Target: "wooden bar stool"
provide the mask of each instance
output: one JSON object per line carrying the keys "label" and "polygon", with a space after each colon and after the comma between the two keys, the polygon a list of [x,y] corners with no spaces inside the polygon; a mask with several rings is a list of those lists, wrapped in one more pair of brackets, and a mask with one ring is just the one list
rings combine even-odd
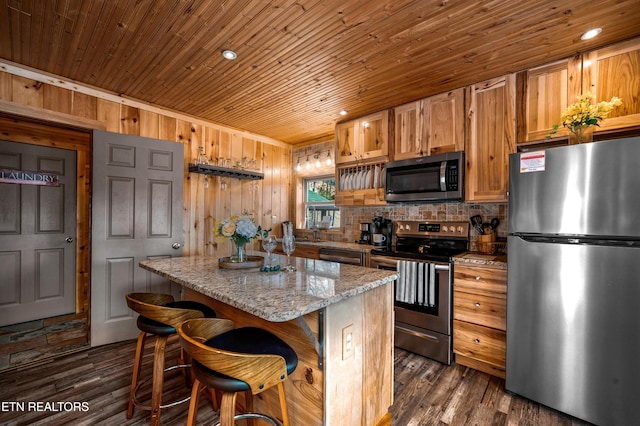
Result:
{"label": "wooden bar stool", "polygon": [[[296,368],[298,361],[297,355],[291,347],[275,335],[263,329],[252,327],[246,327],[234,329],[232,321],[221,319],[191,319],[178,326],[178,332],[182,346],[192,359],[192,372],[195,378],[190,404],[187,425],[192,426],[196,420],[200,384],[222,393],[220,409],[220,426],[232,426],[237,419],[263,419],[276,426],[282,425],[279,421],[265,414],[253,412],[253,396],[277,385],[282,416],[284,426],[289,426],[283,382]],[[244,392],[245,396],[247,413],[235,415],[235,408],[237,392]]]}
{"label": "wooden bar stool", "polygon": [[[127,420],[132,418],[135,406],[151,411],[151,425],[156,426],[160,424],[161,409],[177,405],[188,401],[190,397],[162,405],[162,396],[164,377],[164,372],[172,369],[190,367],[184,363],[183,349],[178,364],[165,370],[165,351],[167,338],[177,332],[176,327],[185,320],[205,317],[212,318],[216,317],[215,311],[206,305],[191,301],[175,301],[172,295],[149,293],[129,293],[126,297],[128,307],[139,314],[137,321],[137,326],[141,331],[137,340],[137,344],[127,412]],[[137,390],[142,383],[139,379],[144,349],[144,345],[147,334],[156,335],[153,364],[151,405],[143,405],[136,397]]]}

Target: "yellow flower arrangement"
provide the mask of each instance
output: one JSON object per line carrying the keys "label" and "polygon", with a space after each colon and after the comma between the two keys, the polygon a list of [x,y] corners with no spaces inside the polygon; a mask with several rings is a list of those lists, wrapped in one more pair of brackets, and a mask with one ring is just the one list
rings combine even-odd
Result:
{"label": "yellow flower arrangement", "polygon": [[[594,105],[590,103],[594,96],[591,92],[587,92],[577,97],[579,102],[569,105],[566,111],[561,116],[561,122],[562,126],[567,128],[575,134],[580,134],[583,130],[589,126],[599,126],[599,122],[606,118],[611,111],[617,106],[622,105],[622,100],[614,96],[609,102],[602,101]],[[552,134],[557,133],[559,125],[554,123]]]}

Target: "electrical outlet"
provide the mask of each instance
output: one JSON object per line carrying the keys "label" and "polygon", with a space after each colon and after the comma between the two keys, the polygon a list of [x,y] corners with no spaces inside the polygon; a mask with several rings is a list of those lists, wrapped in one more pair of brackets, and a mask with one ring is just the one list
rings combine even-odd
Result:
{"label": "electrical outlet", "polygon": [[342,359],[345,360],[353,355],[354,351],[353,326],[353,324],[350,324],[342,329]]}

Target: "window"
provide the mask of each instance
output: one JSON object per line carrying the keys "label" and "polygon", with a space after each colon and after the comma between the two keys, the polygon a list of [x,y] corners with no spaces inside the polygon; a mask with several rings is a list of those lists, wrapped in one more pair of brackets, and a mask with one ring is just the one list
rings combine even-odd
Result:
{"label": "window", "polygon": [[320,226],[322,221],[328,222],[330,228],[340,228],[340,209],[334,205],[336,192],[335,175],[317,176],[303,179],[304,199],[305,228],[310,228],[314,225]]}

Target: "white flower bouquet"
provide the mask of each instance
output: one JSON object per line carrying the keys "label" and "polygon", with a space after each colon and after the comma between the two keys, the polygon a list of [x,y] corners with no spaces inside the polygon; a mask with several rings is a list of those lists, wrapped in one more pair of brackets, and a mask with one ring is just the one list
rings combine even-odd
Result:
{"label": "white flower bouquet", "polygon": [[241,246],[252,241],[260,236],[266,236],[270,230],[264,230],[258,225],[255,222],[254,214],[250,212],[245,212],[241,215],[233,215],[228,218],[216,221],[213,229],[215,237],[220,241],[224,241],[231,238],[237,246]]}

